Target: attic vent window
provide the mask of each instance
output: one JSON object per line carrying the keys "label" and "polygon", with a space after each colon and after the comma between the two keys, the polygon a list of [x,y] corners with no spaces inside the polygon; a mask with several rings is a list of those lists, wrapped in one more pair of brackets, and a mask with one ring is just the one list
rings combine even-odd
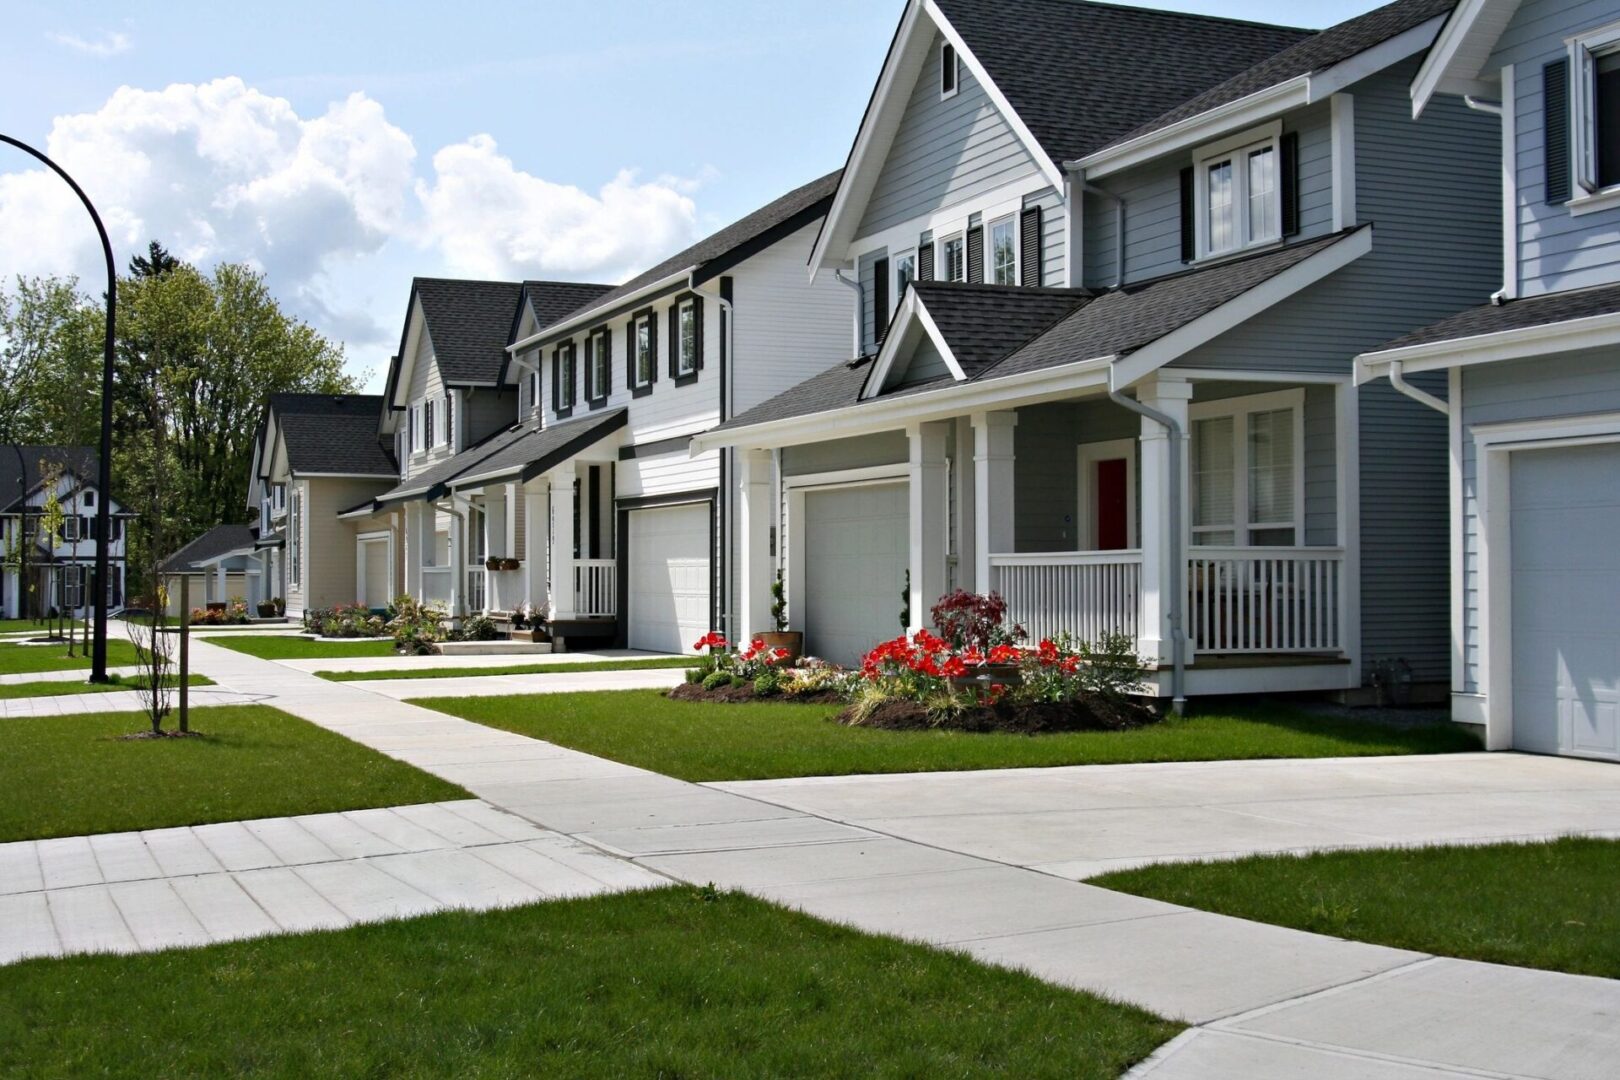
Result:
{"label": "attic vent window", "polygon": [[949,43],[944,43],[941,49],[940,95],[942,100],[952,97],[957,93],[959,84],[959,67],[956,49]]}

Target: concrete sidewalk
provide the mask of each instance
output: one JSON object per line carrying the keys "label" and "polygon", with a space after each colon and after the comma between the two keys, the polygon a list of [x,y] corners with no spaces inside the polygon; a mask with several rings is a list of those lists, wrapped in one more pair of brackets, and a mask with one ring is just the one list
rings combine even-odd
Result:
{"label": "concrete sidewalk", "polygon": [[434,697],[456,697],[585,692],[644,689],[667,689],[681,684],[686,676],[683,669],[656,669],[515,675],[495,675],[387,680],[370,680],[357,684],[369,692],[401,700]]}
{"label": "concrete sidewalk", "polygon": [[[923,842],[714,786],[695,785],[422,709],[370,691],[367,683],[333,683],[199,642],[195,668],[234,690],[273,697],[275,706],[455,782],[497,807],[646,869],[685,881],[735,887],[858,928],[961,949],[989,962],[1024,968],[1055,983],[1106,994],[1200,1026],[1141,1068],[1159,1080],[1187,1077],[1455,1077],[1459,1075],[1608,1077],[1620,1052],[1620,983],[1431,957],[1224,917],[1103,890],[965,850],[950,829]],[[1019,785],[996,780],[975,795],[972,774],[949,774],[961,787],[938,798],[975,800],[992,817]],[[1153,837],[1174,836],[1194,823],[1160,794],[1150,803],[1165,812],[1156,832],[1130,841],[1157,858]],[[1141,777],[1106,766],[1083,771],[1125,800]],[[1383,785],[1384,761],[1338,763]],[[1587,822],[1620,827],[1605,801]],[[1539,801],[1542,781],[1526,769],[1524,782]],[[1257,779],[1233,773],[1233,785],[1251,790]],[[1564,795],[1578,806],[1588,792],[1570,789]],[[1503,786],[1511,785],[1514,758],[1507,757]]]}
{"label": "concrete sidewalk", "polygon": [[577,652],[546,654],[444,656],[439,655],[417,656],[367,656],[280,660],[276,662],[299,671],[310,672],[372,672],[446,669],[475,671],[479,669],[529,665],[562,665],[667,658],[668,654],[628,650],[602,650],[591,652]]}

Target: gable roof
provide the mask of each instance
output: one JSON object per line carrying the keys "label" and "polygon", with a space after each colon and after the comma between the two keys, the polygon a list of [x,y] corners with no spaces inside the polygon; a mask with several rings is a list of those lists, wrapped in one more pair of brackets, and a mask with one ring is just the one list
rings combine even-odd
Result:
{"label": "gable roof", "polygon": [[[0,511],[10,510],[27,493],[31,493],[41,482],[41,461],[60,465],[84,484],[94,485],[98,474],[99,456],[94,448],[30,444],[0,444]],[[18,453],[20,449],[22,460],[22,473],[18,472]]]}
{"label": "gable roof", "polygon": [[443,381],[448,385],[495,385],[499,380],[523,285],[517,282],[485,281],[435,278],[416,278],[413,283],[413,297],[420,302],[426,328]]}
{"label": "gable roof", "polygon": [[1399,0],[1309,35],[1206,90],[1180,102],[1146,122],[1109,141],[1109,146],[1125,143],[1302,76],[1319,73],[1450,11],[1457,0]]}
{"label": "gable roof", "polygon": [[574,311],[601,298],[604,294],[614,291],[615,286],[593,283],[528,280],[522,286],[524,299],[538,327],[543,328]]}
{"label": "gable roof", "polygon": [[1494,96],[1500,93],[1500,76],[1484,68],[1498,40],[1517,12],[1521,0],[1459,0],[1412,81],[1413,116],[1420,116],[1433,94],[1442,93]]}
{"label": "gable roof", "polygon": [[447,482],[450,488],[476,487],[489,483],[531,479],[549,470],[615,431],[626,426],[629,411],[621,407],[539,427],[532,424],[518,425],[522,429],[515,439],[503,440],[501,446],[478,461],[465,467]]}
{"label": "gable roof", "polygon": [[841,169],[804,184],[741,218],[616,287],[611,288],[555,320],[554,329],[574,328],[596,317],[606,318],[619,304],[653,286],[687,272],[694,286],[721,274],[754,253],[824,216],[841,175]]}
{"label": "gable roof", "polygon": [[399,473],[392,447],[379,438],[377,421],[384,401],[381,395],[280,393],[272,395],[269,404],[286,449],[289,470],[295,474],[330,474],[392,477]]}
{"label": "gable roof", "polygon": [[1013,288],[1006,286],[936,282],[913,282],[917,299],[948,344],[951,354],[970,380],[1094,296],[1089,290],[1048,288]]}
{"label": "gable roof", "polygon": [[197,537],[164,560],[160,568],[163,573],[200,572],[202,568],[197,564],[243,549],[252,549],[254,545],[254,536],[249,526],[244,524],[223,524],[214,527]]}
{"label": "gable roof", "polygon": [[1055,164],[1081,157],[1206,89],[1311,36],[1309,30],[1248,21],[1078,0],[933,0]]}
{"label": "gable roof", "polygon": [[[1051,320],[1031,337],[1011,344],[963,382],[947,376],[904,386],[862,401],[862,393],[874,369],[873,357],[837,365],[724,423],[707,435],[858,406],[868,407],[912,394],[972,386],[1086,362],[1119,361],[1138,356],[1218,311],[1344,243],[1346,256],[1354,258],[1371,235],[1368,225],[1298,244],[1118,288],[1091,297],[1075,289],[1066,307],[1039,293],[1064,293],[1068,290],[1032,290],[1011,286],[977,286],[973,289],[994,291],[1013,321],[1032,327],[1043,317]],[[982,332],[966,322],[964,345]],[[989,356],[994,347],[991,334],[978,338]],[[718,444],[699,437],[703,449]]]}

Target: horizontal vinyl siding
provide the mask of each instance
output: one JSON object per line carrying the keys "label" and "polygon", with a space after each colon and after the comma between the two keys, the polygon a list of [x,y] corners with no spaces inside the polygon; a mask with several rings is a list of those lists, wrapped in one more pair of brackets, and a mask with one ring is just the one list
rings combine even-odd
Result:
{"label": "horizontal vinyl siding", "polygon": [[425,401],[434,401],[434,426],[442,430],[439,414],[442,409],[445,390],[428,335],[424,332],[419,335],[417,355],[413,365],[411,380],[407,394],[408,407],[399,417],[400,430],[404,432],[405,464],[404,475],[408,477],[424,471],[453,454],[449,445],[434,446],[419,455],[410,451],[410,408]]}
{"label": "horizontal vinyl siding", "polygon": [[1514,65],[1518,199],[1517,212],[1520,291],[1525,296],[1620,282],[1620,206],[1576,217],[1564,207],[1545,203],[1543,92],[1543,65],[1567,56],[1564,38],[1614,22],[1620,16],[1611,0],[1529,0],[1522,4],[1499,41],[1486,69],[1493,72],[1509,64]]}
{"label": "horizontal vinyl siding", "polygon": [[800,476],[886,465],[907,463],[909,459],[909,441],[903,429],[825,442],[786,447],[782,451],[782,471],[784,476]]}
{"label": "horizontal vinyl siding", "polygon": [[308,606],[319,608],[355,603],[358,598],[356,537],[358,532],[379,531],[386,519],[370,518],[357,522],[339,519],[339,513],[387,490],[390,484],[372,481],[337,479],[312,479],[307,482],[307,512],[304,592]]}
{"label": "horizontal vinyl siding", "polygon": [[1139,417],[1125,409],[1105,400],[1030,406],[1017,410],[1018,424],[1014,431],[1014,545],[1017,552],[1071,551],[1078,550],[1078,448],[1081,444],[1138,437],[1141,425]]}
{"label": "horizontal vinyl siding", "polygon": [[949,376],[951,372],[941,352],[935,345],[931,337],[924,335],[918,342],[911,355],[904,372],[899,379],[894,381],[894,385],[904,386],[943,376]]}
{"label": "horizontal vinyl siding", "polygon": [[862,355],[874,353],[876,347],[876,313],[875,309],[876,263],[887,256],[885,248],[862,255],[859,264],[859,280],[861,288],[860,301],[862,308]]}
{"label": "horizontal vinyl siding", "polygon": [[853,294],[829,273],[818,274],[815,284],[807,283],[806,260],[820,225],[817,221],[732,269],[734,316],[732,331],[734,354],[729,364],[734,416],[850,357]]}
{"label": "horizontal vinyl siding", "polygon": [[664,495],[717,487],[719,451],[710,451],[693,459],[683,452],[628,460],[617,463],[616,495],[622,499]]}
{"label": "horizontal vinyl siding", "polygon": [[482,388],[461,393],[463,403],[461,420],[466,426],[466,431],[455,433],[456,443],[463,448],[472,445],[484,438],[513,424],[520,416],[518,395],[513,389],[499,390]]}
{"label": "horizontal vinyl siding", "polygon": [[[1067,260],[1065,219],[1067,214],[1061,194],[1056,189],[1048,188],[1025,198],[1025,208],[1040,206],[1042,213],[1042,285],[1048,287],[1058,287],[1066,284]],[[1023,282],[1032,286],[1034,282]]]}
{"label": "horizontal vinyl siding", "polygon": [[1471,430],[1479,425],[1620,411],[1620,351],[1614,349],[1467,367],[1462,370],[1462,496],[1464,595],[1464,677],[1463,692],[1480,692],[1479,558],[1478,463]]}
{"label": "horizontal vinyl siding", "polygon": [[964,62],[960,66],[959,92],[942,102],[939,92],[939,52],[942,39],[936,34],[878,177],[857,234],[865,236],[1038,172],[1035,162]]}

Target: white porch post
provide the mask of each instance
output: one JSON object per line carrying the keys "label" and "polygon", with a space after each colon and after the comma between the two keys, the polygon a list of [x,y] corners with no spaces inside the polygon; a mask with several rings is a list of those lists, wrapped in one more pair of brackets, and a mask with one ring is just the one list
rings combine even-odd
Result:
{"label": "white porch post", "polygon": [[929,625],[929,610],[946,591],[948,534],[948,464],[946,451],[949,422],[928,422],[907,427],[910,446],[909,473],[910,633]]}
{"label": "white porch post", "polygon": [[[770,549],[770,527],[773,519],[772,496],[772,458],[767,450],[749,449],[737,453],[737,501],[738,515],[736,556],[739,582],[737,639],[745,643],[762,632],[773,629],[770,616],[771,599],[770,594],[773,573]],[[792,594],[789,599],[794,608],[795,622],[802,628],[803,597]]]}
{"label": "white porch post", "polygon": [[424,515],[421,506],[415,502],[405,504],[403,509],[404,519],[404,539],[405,591],[420,601],[424,596],[424,581],[421,568],[424,564],[423,528],[422,519]]}
{"label": "white porch post", "polygon": [[216,569],[216,582],[218,593],[218,598],[215,602],[224,603],[229,601],[227,570],[225,563],[221,560]]}
{"label": "white porch post", "polygon": [[551,617],[553,621],[574,619],[576,615],[574,536],[575,523],[574,490],[577,472],[573,462],[569,461],[551,472],[552,505],[551,562]]}
{"label": "white porch post", "polygon": [[467,614],[463,609],[465,568],[464,564],[465,542],[465,520],[453,501],[449,506],[448,563],[450,568],[449,579],[449,612],[452,617]]}
{"label": "white porch post", "polygon": [[524,486],[525,548],[523,555],[524,579],[524,597],[533,612],[544,612],[548,605],[546,569],[551,542],[549,516],[550,482],[545,479],[531,481]]}
{"label": "white porch post", "polygon": [[976,469],[974,462],[974,432],[970,419],[964,416],[954,421],[954,447],[952,475],[955,519],[953,523],[957,546],[956,554],[957,585],[970,591],[981,591],[977,578],[975,489]]}
{"label": "white porch post", "polygon": [[989,555],[1011,553],[1015,546],[1014,515],[1014,481],[1016,413],[1011,411],[974,413],[970,418],[974,437],[974,589],[985,594],[994,588]]}
{"label": "white porch post", "polygon": [[[1141,516],[1140,537],[1142,556],[1138,653],[1167,664],[1172,660],[1170,584],[1174,579],[1172,558],[1177,548],[1169,533],[1171,502],[1168,482],[1171,441],[1163,425],[1147,417],[1142,417],[1140,427]],[[1137,387],[1137,400],[1173,418],[1188,436],[1188,406],[1193,388],[1187,380],[1159,378],[1145,381]],[[1187,456],[1187,439],[1181,443],[1182,467],[1183,534],[1189,535],[1186,492],[1190,489]]]}

